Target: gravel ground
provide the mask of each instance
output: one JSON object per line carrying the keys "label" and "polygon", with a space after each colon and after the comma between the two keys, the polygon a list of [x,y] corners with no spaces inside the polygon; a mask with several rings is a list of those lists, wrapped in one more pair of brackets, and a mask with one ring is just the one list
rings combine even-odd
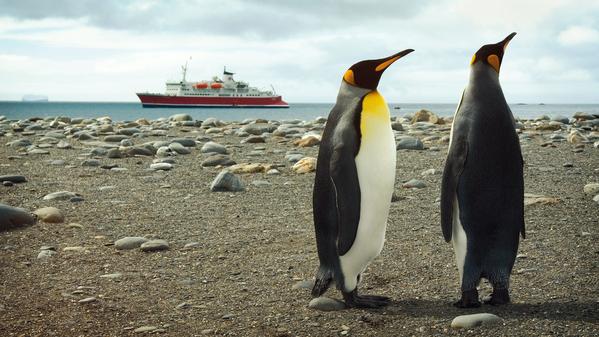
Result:
{"label": "gravel ground", "polygon": [[[566,141],[543,147],[549,133],[530,131],[531,140],[522,143],[526,192],[559,199],[556,203],[526,206],[527,239],[521,242],[511,281],[512,304],[500,307],[483,306],[477,309],[456,309],[450,304],[459,297],[458,275],[451,246],[443,241],[439,221],[438,199],[447,143],[431,142],[424,151],[398,150],[396,200],[391,205],[386,243],[381,256],[372,263],[362,281],[361,291],[392,297],[392,305],[376,310],[355,309],[327,312],[308,309],[309,289],[293,287],[299,282],[312,279],[318,265],[313,228],[311,198],[314,173],[297,174],[285,158],[285,152],[292,149],[316,158],[318,147],[297,148],[292,138],[267,137],[264,144],[240,144],[241,137],[229,133],[240,125],[223,126],[223,133],[205,133],[207,128],[171,124],[167,135],[130,139],[136,144],[187,136],[204,140],[206,136],[226,146],[236,163],[258,162],[278,165],[281,175],[237,174],[247,187],[243,192],[210,192],[210,184],[222,168],[202,167],[201,141],[188,155],[177,155],[171,171],[149,171],[153,158],[140,156],[117,159],[97,157],[102,165],[117,164],[127,172],[80,166],[92,148],[71,138],[72,149],[47,148],[48,154],[28,154],[21,148],[0,145],[0,174],[20,174],[29,181],[0,189],[0,203],[32,210],[52,205],[67,215],[65,223],[43,223],[0,233],[0,331],[2,336],[120,336],[144,334],[135,330],[146,326],[147,333],[175,336],[436,336],[472,334],[490,336],[599,336],[599,204],[582,191],[586,184],[599,182],[599,150],[589,144],[577,153],[574,145]],[[116,250],[113,242],[128,235],[168,240],[170,250],[149,253],[138,250]],[[449,328],[454,316],[480,312],[494,313],[504,319],[502,324],[465,330]],[[85,200],[77,202],[41,199],[56,190],[79,193]],[[37,143],[48,130],[36,131],[36,135],[0,134],[1,145],[22,137]],[[423,132],[403,131],[420,137],[448,135],[448,127],[444,126]],[[416,177],[428,185],[420,189],[403,189],[400,184]],[[37,258],[41,246],[53,245],[58,253],[48,258]],[[481,283],[481,295],[490,294],[489,284]],[[64,159],[65,165],[49,165],[49,160]],[[332,288],[326,296],[340,298],[339,292]],[[256,180],[267,180],[271,185],[254,186]],[[435,168],[436,174],[422,176],[422,171]],[[262,155],[250,156],[257,146]],[[186,243],[198,242],[194,247],[184,248]],[[119,272],[120,276],[100,277]]]}

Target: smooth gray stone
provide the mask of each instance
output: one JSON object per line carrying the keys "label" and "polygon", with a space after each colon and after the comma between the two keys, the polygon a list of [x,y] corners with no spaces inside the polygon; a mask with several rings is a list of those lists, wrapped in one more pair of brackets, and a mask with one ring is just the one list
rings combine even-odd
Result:
{"label": "smooth gray stone", "polygon": [[418,189],[426,187],[426,183],[420,180],[416,179],[412,179],[407,182],[403,184],[402,183],[402,187],[407,188],[418,188]]}
{"label": "smooth gray stone", "polygon": [[0,182],[9,181],[15,183],[22,183],[27,182],[27,181],[26,177],[19,175],[1,175],[0,178]]}
{"label": "smooth gray stone", "polygon": [[15,140],[7,144],[10,146],[13,147],[26,147],[32,145],[32,142],[28,139],[17,139],[19,140]]}
{"label": "smooth gray stone", "polygon": [[404,131],[404,130],[403,126],[401,122],[396,121],[396,122],[391,123],[391,126],[393,130],[398,131]]}
{"label": "smooth gray stone", "polygon": [[117,250],[127,250],[134,249],[139,247],[144,243],[148,241],[149,240],[143,237],[124,237],[114,242],[114,245]]}
{"label": "smooth gray stone", "polygon": [[72,199],[70,198],[81,196],[78,194],[73,192],[65,191],[57,191],[59,192],[55,192],[45,195],[42,200],[65,200]]}
{"label": "smooth gray stone", "polygon": [[250,183],[253,185],[259,187],[270,186],[271,184],[270,182],[263,180],[255,180]]}
{"label": "smooth gray stone", "polygon": [[56,148],[61,149],[71,149],[73,146],[69,142],[62,140],[56,144]]}
{"label": "smooth gray stone", "polygon": [[169,163],[163,162],[159,162],[161,163],[155,163],[150,165],[150,169],[159,171],[159,170],[163,171],[167,171],[172,169],[173,167],[173,165]]}
{"label": "smooth gray stone", "polygon": [[96,137],[87,132],[80,132],[77,137],[74,137],[82,141],[88,140],[92,140],[96,139]]}
{"label": "smooth gray stone", "polygon": [[52,250],[42,250],[38,253],[37,258],[39,259],[43,259],[48,258],[52,256],[57,254],[57,252]]}
{"label": "smooth gray stone", "polygon": [[345,303],[338,300],[326,297],[318,297],[311,300],[308,305],[309,308],[322,311],[337,311],[345,309],[346,307]]}
{"label": "smooth gray stone", "polygon": [[116,132],[121,135],[131,136],[133,135],[141,132],[141,130],[137,128],[125,128],[117,130],[119,131]]}
{"label": "smooth gray stone", "polygon": [[120,142],[120,146],[126,147],[130,147],[134,145],[134,143],[129,139],[124,139]]}
{"label": "smooth gray stone", "polygon": [[27,153],[30,154],[49,154],[49,152],[48,151],[36,148],[34,149],[28,150]]}
{"label": "smooth gray stone", "polygon": [[201,165],[204,167],[211,167],[220,165],[225,166],[230,166],[236,164],[236,162],[231,159],[228,155],[220,154],[215,154],[208,157],[202,161]]}
{"label": "smooth gray stone", "polygon": [[176,138],[172,139],[171,143],[178,143],[186,147],[195,147],[196,145],[196,143],[194,139],[190,138]]}
{"label": "smooth gray stone", "polygon": [[241,143],[253,143],[251,144],[258,143],[265,143],[266,141],[263,136],[252,135],[242,140]]}
{"label": "smooth gray stone", "polygon": [[121,158],[125,157],[123,153],[117,148],[112,148],[114,149],[109,149],[107,153],[107,157],[113,159]]}
{"label": "smooth gray stone", "polygon": [[190,150],[179,143],[178,142],[174,142],[169,145],[169,147],[170,149],[175,152],[179,154],[190,154],[191,152]]}
{"label": "smooth gray stone", "polygon": [[140,249],[145,252],[149,252],[167,250],[170,248],[168,242],[165,240],[158,239],[156,240],[151,240],[144,243],[140,246]]}
{"label": "smooth gray stone", "polygon": [[50,165],[60,166],[65,165],[65,161],[61,159],[56,159],[58,160],[54,160],[50,161]]}
{"label": "smooth gray stone", "polygon": [[97,159],[87,159],[82,162],[81,166],[86,167],[97,167],[101,165],[101,162]]}
{"label": "smooth gray stone", "polygon": [[97,148],[93,148],[90,153],[95,156],[102,156],[106,155],[108,151],[106,148],[100,147],[95,147]]}
{"label": "smooth gray stone", "polygon": [[400,139],[397,143],[397,150],[403,149],[412,150],[423,150],[424,148],[424,144],[419,139],[411,137],[405,137]]}
{"label": "smooth gray stone", "polygon": [[47,133],[43,136],[48,137],[50,137],[58,139],[63,139],[67,137],[64,134],[59,132],[52,131]]}
{"label": "smooth gray stone", "polygon": [[211,141],[204,144],[201,149],[201,153],[214,153],[227,154],[228,152],[226,148],[222,145]]}
{"label": "smooth gray stone", "polygon": [[301,289],[312,289],[315,283],[314,280],[301,280],[303,281],[299,281],[292,286],[293,291],[294,290]]}
{"label": "smooth gray stone", "polygon": [[141,147],[135,146],[137,147],[133,147],[126,150],[126,154],[129,156],[154,156],[154,152],[150,149],[146,147]]}
{"label": "smooth gray stone", "polygon": [[223,122],[218,120],[218,119],[211,117],[209,118],[208,118],[201,123],[201,127],[205,127],[203,128],[210,127],[216,127],[223,126],[226,124]]}
{"label": "smooth gray stone", "polygon": [[502,322],[501,318],[493,314],[487,313],[477,313],[479,314],[464,315],[458,316],[453,319],[451,323],[451,328],[470,328],[477,327],[483,325],[487,326],[488,325],[498,324]]}
{"label": "smooth gray stone", "polygon": [[285,159],[291,163],[295,163],[299,161],[300,160],[305,157],[303,154],[292,153],[294,154],[289,154],[285,156]]}
{"label": "smooth gray stone", "polygon": [[168,120],[181,122],[188,121],[192,121],[193,119],[191,115],[182,113],[180,114],[171,115]]}
{"label": "smooth gray stone", "polygon": [[0,203],[0,230],[5,230],[15,228],[22,227],[26,225],[32,225],[36,223],[36,217],[31,213],[21,208],[14,207]]}
{"label": "smooth gray stone", "polygon": [[105,137],[104,138],[104,142],[116,143],[120,143],[121,141],[125,139],[129,139],[129,137],[125,135],[109,135]]}
{"label": "smooth gray stone", "polygon": [[277,126],[267,123],[255,123],[251,124],[248,124],[242,127],[241,130],[248,133],[252,135],[261,135],[265,133],[271,133],[276,130]]}
{"label": "smooth gray stone", "polygon": [[226,170],[222,170],[213,181],[210,188],[214,192],[221,192],[226,191],[235,192],[244,191],[245,189],[244,185],[238,177],[232,173]]}

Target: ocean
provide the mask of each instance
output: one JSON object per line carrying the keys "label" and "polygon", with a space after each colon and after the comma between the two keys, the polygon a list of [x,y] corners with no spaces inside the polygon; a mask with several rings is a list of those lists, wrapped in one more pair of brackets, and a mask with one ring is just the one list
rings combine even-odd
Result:
{"label": "ocean", "polygon": [[[280,120],[298,119],[303,120],[311,120],[321,116],[327,116],[334,103],[290,103],[290,108],[286,109],[266,108],[143,108],[139,102],[36,102],[0,101],[0,114],[12,120],[17,120],[35,117],[65,116],[72,117],[92,118],[104,116],[109,116],[115,121],[130,121],[140,118],[155,119],[179,113],[187,113],[197,120],[203,120],[209,117],[214,117],[227,121],[239,121],[249,118],[258,118]],[[542,115],[571,117],[575,112],[583,111],[592,114],[599,114],[599,104],[514,104],[510,106],[515,117],[526,118],[534,118]],[[413,113],[421,109],[427,109],[441,116],[451,116],[455,112],[456,104],[431,103],[406,103],[398,104],[390,103],[391,116],[402,116]]]}

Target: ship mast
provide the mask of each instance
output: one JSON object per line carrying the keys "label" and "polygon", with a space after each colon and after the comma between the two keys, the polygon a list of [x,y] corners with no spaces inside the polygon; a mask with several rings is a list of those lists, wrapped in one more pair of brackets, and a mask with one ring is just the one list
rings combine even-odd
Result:
{"label": "ship mast", "polygon": [[182,69],[182,83],[185,83],[186,81],[186,74],[188,66],[188,61],[191,60],[192,57],[190,56],[188,60],[187,59],[185,65],[181,67]]}

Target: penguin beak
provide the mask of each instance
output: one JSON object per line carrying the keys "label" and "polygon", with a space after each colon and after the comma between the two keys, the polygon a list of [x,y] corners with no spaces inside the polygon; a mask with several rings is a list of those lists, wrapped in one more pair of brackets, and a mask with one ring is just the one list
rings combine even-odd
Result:
{"label": "penguin beak", "polygon": [[400,52],[383,59],[379,60],[380,62],[375,68],[376,73],[377,72],[382,72],[387,68],[393,63],[404,56],[414,51],[413,49],[407,49],[405,50]]}
{"label": "penguin beak", "polygon": [[503,46],[503,47],[504,52],[509,43],[516,34],[516,32],[512,32],[512,33],[508,35],[505,39],[500,42],[498,43]]}

